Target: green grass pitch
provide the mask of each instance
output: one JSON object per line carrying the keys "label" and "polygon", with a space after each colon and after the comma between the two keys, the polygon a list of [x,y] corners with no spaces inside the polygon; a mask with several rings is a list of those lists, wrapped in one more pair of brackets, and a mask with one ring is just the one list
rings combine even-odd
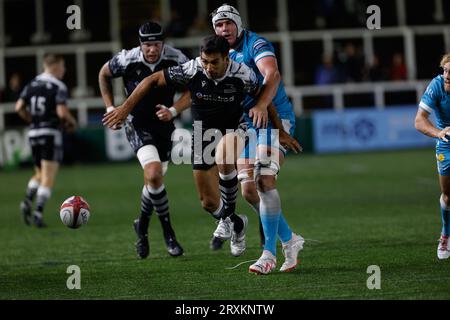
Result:
{"label": "green grass pitch", "polygon": [[[249,262],[231,270],[227,269],[240,263],[258,258],[260,254],[256,216],[240,197],[237,211],[248,215],[250,223],[247,238],[247,250],[240,258],[231,257],[227,242],[221,251],[211,252],[208,244],[216,223],[201,208],[196,193],[190,165],[170,166],[165,182],[168,191],[173,224],[178,238],[185,250],[185,256],[173,259],[166,252],[158,219],[153,215],[150,227],[150,258],[138,260],[134,248],[135,235],[131,223],[139,212],[142,175],[138,161],[122,164],[80,165],[63,167],[59,173],[52,197],[46,207],[45,216],[49,228],[42,230],[25,226],[21,221],[18,208],[32,168],[0,173],[0,299],[260,299],[450,299],[450,261],[439,261],[436,256],[437,241],[440,231],[439,190],[433,149],[337,155],[306,155],[289,157],[279,176],[278,182],[284,212],[292,228],[308,239],[300,255],[301,263],[295,272],[283,274],[277,271],[267,276],[257,276],[248,273]],[[91,217],[88,224],[77,230],[67,229],[60,221],[58,209],[64,199],[75,194],[85,197],[91,207]],[[81,290],[67,290],[67,269],[69,265],[78,265],[81,270]],[[369,265],[378,265],[381,269],[381,290],[369,290],[366,285]],[[280,247],[278,253],[278,268],[283,260]]]}

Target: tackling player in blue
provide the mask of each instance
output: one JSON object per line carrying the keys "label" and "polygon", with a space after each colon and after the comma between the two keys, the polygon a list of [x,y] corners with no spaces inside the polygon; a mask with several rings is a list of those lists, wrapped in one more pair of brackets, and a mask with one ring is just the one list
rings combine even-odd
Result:
{"label": "tackling player in blue", "polygon": [[[247,146],[238,162],[238,177],[241,182],[243,196],[260,216],[265,236],[264,250],[261,257],[254,264],[249,267],[249,271],[258,274],[267,274],[276,268],[276,243],[277,235],[281,239],[285,260],[279,271],[286,272],[296,268],[298,252],[303,248],[304,238],[292,232],[282,212],[280,197],[276,188],[276,177],[284,160],[287,147],[280,145],[274,145],[278,140],[274,128],[279,128],[280,141],[283,135],[293,135],[295,126],[295,117],[292,106],[286,94],[277,65],[277,61],[272,44],[264,38],[250,31],[243,28],[240,14],[234,7],[224,4],[212,13],[212,24],[216,34],[225,37],[232,48],[229,53],[231,59],[237,62],[243,62],[253,69],[258,78],[264,85],[263,93],[256,99],[248,96],[244,102],[244,111],[249,130],[256,130],[258,137],[258,144],[256,150]],[[282,123],[275,124],[268,122],[266,131],[259,128],[266,128],[266,123],[261,123],[261,117],[255,112],[264,113],[272,102]],[[301,151],[301,147],[296,143],[295,152]],[[218,229],[227,222],[223,220]]]}
{"label": "tackling player in blue", "polygon": [[[443,74],[436,77],[430,83],[421,99],[415,120],[415,128],[422,133],[431,137],[436,138],[436,155],[440,186],[441,190],[440,203],[442,223],[442,229],[437,251],[437,255],[439,259],[448,259],[450,256],[450,251],[448,242],[450,234],[450,131],[450,52],[442,57],[440,65],[443,69]],[[435,127],[429,119],[429,115],[434,112],[436,119],[436,125]]]}

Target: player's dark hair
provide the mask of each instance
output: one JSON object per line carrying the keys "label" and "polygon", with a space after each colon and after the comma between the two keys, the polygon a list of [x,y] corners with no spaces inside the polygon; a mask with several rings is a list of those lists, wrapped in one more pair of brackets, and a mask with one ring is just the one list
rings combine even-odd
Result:
{"label": "player's dark hair", "polygon": [[229,52],[230,46],[228,42],[225,37],[215,35],[211,35],[203,39],[203,40],[202,44],[200,48],[200,52],[203,52],[207,54],[215,53],[219,53],[223,56],[227,56]]}
{"label": "player's dark hair", "polygon": [[43,58],[43,62],[45,66],[50,66],[54,64],[58,63],[63,60],[64,60],[64,57],[61,55],[60,54],[46,53]]}
{"label": "player's dark hair", "polygon": [[164,41],[164,33],[163,29],[161,25],[155,22],[145,22],[139,29],[139,39],[142,44],[142,42],[159,41]]}

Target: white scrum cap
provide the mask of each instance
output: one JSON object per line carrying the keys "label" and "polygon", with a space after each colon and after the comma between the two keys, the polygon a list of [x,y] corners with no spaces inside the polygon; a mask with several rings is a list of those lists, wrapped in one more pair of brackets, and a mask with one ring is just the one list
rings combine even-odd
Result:
{"label": "white scrum cap", "polygon": [[240,15],[237,9],[236,10],[233,6],[226,4],[224,4],[218,8],[214,11],[213,11],[211,15],[212,17],[212,24],[214,29],[215,29],[215,25],[217,21],[221,20],[226,19],[233,21],[236,25],[237,27],[238,35],[239,37],[243,29]]}

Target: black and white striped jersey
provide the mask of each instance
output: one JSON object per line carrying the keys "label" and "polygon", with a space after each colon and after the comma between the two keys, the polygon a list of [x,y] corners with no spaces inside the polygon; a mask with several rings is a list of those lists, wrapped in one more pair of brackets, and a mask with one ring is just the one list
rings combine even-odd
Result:
{"label": "black and white striped jersey", "polygon": [[25,86],[20,95],[20,98],[24,100],[31,115],[32,119],[30,130],[31,133],[45,132],[50,130],[43,130],[46,129],[58,129],[60,124],[60,120],[57,114],[56,108],[58,104],[66,104],[68,96],[68,91],[65,84],[49,73],[42,73]]}
{"label": "black and white striped jersey", "polygon": [[208,77],[201,63],[200,56],[180,66],[170,67],[164,71],[166,82],[175,86],[179,85],[188,87],[191,93],[192,104],[191,108],[193,121],[202,121],[202,129],[216,128],[224,132],[227,129],[236,129],[243,115],[243,102],[246,95],[255,96],[259,90],[259,84],[254,71],[242,63],[238,63],[231,60],[230,61],[225,74],[222,78],[213,80]]}
{"label": "black and white striped jersey", "polygon": [[[124,84],[127,97],[131,94],[141,81],[154,73],[169,67],[185,63],[189,60],[181,51],[165,44],[162,50],[160,59],[154,64],[150,64],[145,60],[139,46],[130,50],[123,50],[114,56],[109,62],[109,67],[113,77],[122,77]],[[173,103],[173,98],[175,93],[175,89],[171,87],[165,87],[163,88],[156,88],[146,95],[135,107],[131,113],[133,117],[133,123],[136,128],[144,128],[153,127],[156,125],[161,126],[173,124],[162,122],[157,118],[155,105],[162,104],[170,107]]]}

